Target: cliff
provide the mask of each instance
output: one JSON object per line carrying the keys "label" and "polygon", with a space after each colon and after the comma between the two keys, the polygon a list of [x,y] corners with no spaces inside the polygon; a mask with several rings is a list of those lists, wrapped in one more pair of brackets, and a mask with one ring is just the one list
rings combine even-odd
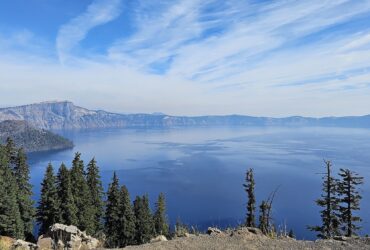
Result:
{"label": "cliff", "polygon": [[120,114],[103,111],[90,110],[74,105],[72,102],[64,101],[62,102],[46,102],[28,105],[0,109],[0,121],[9,120],[24,120],[33,126],[44,129],[85,129],[98,128],[149,127],[177,127],[200,126],[293,126],[297,127],[304,126],[328,126],[351,127],[359,127],[370,128],[370,115],[353,117],[332,117],[318,118],[302,117],[298,116],[281,118],[258,117],[238,115],[212,116],[170,116],[159,113],[153,114]]}

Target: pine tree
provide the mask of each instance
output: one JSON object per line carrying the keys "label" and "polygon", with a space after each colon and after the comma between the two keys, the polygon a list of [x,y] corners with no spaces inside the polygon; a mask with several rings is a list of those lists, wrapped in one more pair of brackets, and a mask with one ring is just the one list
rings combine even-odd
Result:
{"label": "pine tree", "polygon": [[158,200],[156,204],[156,210],[154,214],[154,223],[155,231],[157,235],[161,235],[168,236],[169,234],[169,227],[166,216],[166,210],[165,197],[163,193],[160,193]]}
{"label": "pine tree", "polygon": [[77,208],[75,204],[74,199],[71,187],[70,172],[62,162],[62,164],[59,169],[57,177],[57,183],[58,199],[60,202],[60,215],[59,222],[63,224],[70,225],[77,225]]}
{"label": "pine tree", "polygon": [[59,211],[59,207],[60,203],[58,199],[58,193],[56,183],[56,178],[54,174],[53,166],[49,163],[46,170],[43,181],[41,185],[42,186],[41,191],[41,198],[37,210],[37,220],[40,225],[39,234],[40,235],[44,234],[48,231],[49,227],[58,222],[59,222],[59,215],[62,211]]}
{"label": "pine tree", "polygon": [[22,221],[17,198],[17,193],[18,189],[16,180],[10,166],[9,152],[9,148],[0,146],[0,235],[7,236],[19,239],[24,239],[24,226]]}
{"label": "pine tree", "polygon": [[143,244],[149,242],[152,237],[153,237],[155,232],[154,227],[153,221],[149,205],[149,200],[147,195],[146,195],[142,197],[137,196],[134,202],[134,209],[136,220],[136,242],[139,244]]}
{"label": "pine tree", "polygon": [[247,209],[246,223],[245,223],[247,227],[255,227],[255,205],[256,201],[254,191],[255,183],[254,178],[253,169],[249,169],[246,174],[246,180],[245,178],[246,183],[244,184],[243,185],[247,194],[248,198]]}
{"label": "pine tree", "polygon": [[32,186],[30,183],[30,172],[25,153],[24,153],[23,149],[19,149],[17,153],[14,169],[14,173],[16,180],[18,188],[17,197],[21,218],[23,222],[24,228],[24,233],[26,240],[30,241],[34,241],[33,232],[33,226],[34,218],[35,214],[34,203],[32,199]]}
{"label": "pine tree", "polygon": [[112,183],[109,186],[107,194],[106,210],[105,221],[105,230],[107,238],[106,239],[106,245],[111,248],[119,247],[120,243],[120,236],[119,229],[121,221],[120,220],[121,211],[120,210],[121,199],[119,188],[119,182],[116,173],[114,172]]}
{"label": "pine tree", "polygon": [[102,220],[104,211],[104,207],[103,200],[104,192],[100,178],[99,172],[99,168],[94,157],[89,163],[87,167],[87,176],[86,176],[88,188],[90,193],[91,200],[91,207],[93,216],[92,227],[92,231],[94,235],[103,230]]}
{"label": "pine tree", "polygon": [[323,210],[320,212],[322,221],[322,226],[307,227],[312,231],[318,232],[318,237],[323,238],[331,238],[339,234],[339,225],[340,223],[338,215],[339,204],[339,200],[337,196],[337,186],[338,180],[332,177],[332,165],[330,161],[325,161],[326,172],[323,177],[323,193],[320,200],[319,198],[316,202],[318,206],[323,207]]}
{"label": "pine tree", "polygon": [[363,184],[363,177],[360,177],[357,173],[353,172],[348,169],[341,169],[339,174],[342,178],[338,186],[338,191],[340,198],[340,202],[344,204],[339,207],[341,221],[343,224],[342,230],[344,231],[346,236],[349,237],[356,235],[356,231],[362,228],[354,223],[361,222],[361,218],[353,215],[354,211],[360,210],[360,201],[362,197],[359,193],[358,187],[356,186]]}
{"label": "pine tree", "polygon": [[80,229],[87,232],[88,234],[92,234],[94,230],[93,230],[95,222],[94,219],[94,209],[92,208],[91,195],[90,190],[89,190],[85,176],[84,164],[80,157],[81,157],[81,153],[76,153],[72,165],[70,172],[71,188],[73,197],[77,210],[77,222],[76,226]]}
{"label": "pine tree", "polygon": [[261,203],[260,207],[259,205],[260,210],[259,219],[259,228],[262,232],[263,234],[267,234],[269,230],[269,218],[268,214],[269,206],[268,202],[267,202],[263,200]]}
{"label": "pine tree", "polygon": [[135,214],[134,214],[130,199],[129,193],[126,187],[127,186],[122,186],[120,192],[120,207],[119,209],[120,213],[119,218],[120,216],[120,224],[118,229],[120,234],[119,237],[120,238],[120,242],[119,247],[124,247],[128,245],[131,245],[135,243]]}

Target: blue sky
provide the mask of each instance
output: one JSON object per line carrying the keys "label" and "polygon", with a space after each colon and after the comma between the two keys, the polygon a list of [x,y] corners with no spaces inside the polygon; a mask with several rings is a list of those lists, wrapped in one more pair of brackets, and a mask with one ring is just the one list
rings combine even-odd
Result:
{"label": "blue sky", "polygon": [[157,0],[2,0],[0,4],[0,106],[16,105],[51,100],[70,100],[81,106],[119,112],[162,112],[179,115],[224,114],[239,114],[277,116],[299,115],[314,116],[341,115],[361,115],[370,113],[370,1],[358,0],[263,1],[251,0]]}

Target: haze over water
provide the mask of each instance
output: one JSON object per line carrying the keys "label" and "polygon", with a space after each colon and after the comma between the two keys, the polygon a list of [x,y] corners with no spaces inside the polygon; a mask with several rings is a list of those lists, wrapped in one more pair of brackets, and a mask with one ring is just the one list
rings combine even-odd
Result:
{"label": "haze over water", "polygon": [[307,230],[305,226],[320,223],[319,209],[313,201],[321,195],[321,174],[324,170],[323,159],[332,160],[334,173],[341,168],[350,168],[365,177],[360,214],[364,220],[362,224],[365,233],[370,231],[370,153],[370,129],[332,128],[250,128],[231,127],[227,128],[140,129],[108,129],[77,131],[57,131],[61,134],[73,140],[76,146],[71,150],[33,154],[29,156],[32,182],[34,186],[35,198],[39,197],[40,183],[47,165],[50,161],[56,170],[63,161],[70,167],[75,151],[81,152],[86,165],[94,155],[98,163],[105,188],[111,180],[114,170],[118,174],[120,181],[128,187],[132,199],[147,192],[153,205],[160,191],[166,194],[169,219],[173,225],[179,217],[184,223],[195,225],[202,229],[212,226],[226,227],[244,223],[246,196],[242,186],[247,168],[254,168],[256,181],[256,194],[258,203],[267,198],[272,191],[279,187],[273,206],[274,220],[277,226],[286,224],[288,229],[292,228],[299,239],[312,239],[315,235]]}

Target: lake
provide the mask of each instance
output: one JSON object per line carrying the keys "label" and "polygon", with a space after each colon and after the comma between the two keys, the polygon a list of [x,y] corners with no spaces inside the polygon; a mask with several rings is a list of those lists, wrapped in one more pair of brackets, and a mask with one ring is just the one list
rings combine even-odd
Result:
{"label": "lake", "polygon": [[332,128],[277,128],[234,127],[230,128],[189,128],[167,129],[108,129],[77,131],[58,131],[58,133],[73,140],[76,147],[72,150],[32,154],[28,156],[31,167],[31,180],[34,186],[35,200],[39,197],[40,184],[46,167],[50,161],[56,170],[62,162],[70,165],[76,151],[80,152],[86,164],[92,157],[96,156],[105,188],[111,180],[114,170],[118,174],[121,183],[127,186],[132,198],[147,192],[153,207],[158,194],[162,192],[166,195],[169,220],[173,225],[179,217],[183,223],[195,225],[200,229],[205,229],[209,226],[228,227],[243,223],[245,215],[246,195],[242,186],[247,168],[254,168],[256,183],[256,194],[258,203],[267,198],[271,192],[278,188],[273,207],[274,221],[276,225],[287,225],[288,229],[292,228],[299,239],[313,239],[315,235],[307,230],[305,226],[320,223],[319,209],[314,202],[321,194],[321,173],[325,172],[323,159],[333,160],[334,172],[342,168],[350,168],[365,177],[365,183],[362,188],[363,197],[360,214],[364,220],[362,233],[370,233],[370,129]]}

